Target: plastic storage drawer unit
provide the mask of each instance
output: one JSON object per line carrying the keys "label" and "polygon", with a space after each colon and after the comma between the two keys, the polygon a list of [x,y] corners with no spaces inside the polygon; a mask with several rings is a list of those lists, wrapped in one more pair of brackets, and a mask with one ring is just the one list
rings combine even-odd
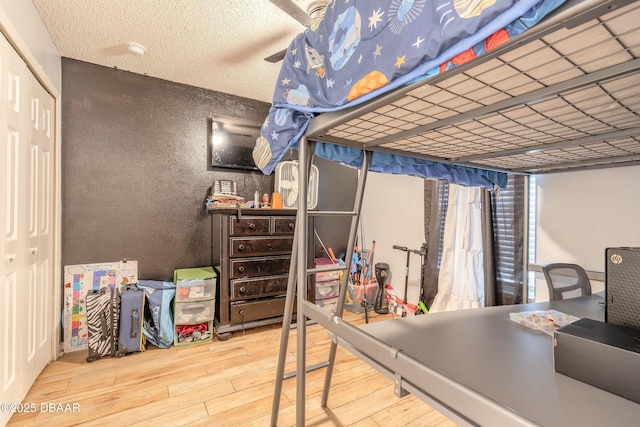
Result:
{"label": "plastic storage drawer unit", "polygon": [[174,307],[174,346],[185,345],[211,341],[213,332],[213,322],[215,314],[217,275],[212,267],[178,269],[174,271],[174,281],[176,285],[176,295]]}

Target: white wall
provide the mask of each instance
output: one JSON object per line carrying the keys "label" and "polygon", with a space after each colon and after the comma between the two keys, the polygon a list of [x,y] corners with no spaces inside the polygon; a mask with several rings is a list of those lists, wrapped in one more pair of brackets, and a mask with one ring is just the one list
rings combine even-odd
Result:
{"label": "white wall", "polygon": [[[588,270],[603,272],[605,267],[604,252],[606,247],[627,246],[640,246],[640,166],[626,167],[540,175],[536,177],[537,202],[536,245],[535,263],[540,265],[553,262],[566,262],[579,264]],[[536,300],[544,300],[548,295],[544,282],[536,284]],[[604,285],[600,283],[592,283],[595,291],[602,290]]]}
{"label": "white wall", "polygon": [[[536,179],[537,202],[536,243],[535,263],[540,264],[555,262],[577,263],[588,270],[604,272],[604,251],[606,247],[625,246],[640,246],[640,166],[538,175]],[[372,240],[376,241],[374,262],[387,262],[390,266],[392,276],[390,281],[399,297],[404,297],[406,253],[392,248],[393,244],[419,250],[424,240],[424,200],[423,179],[402,175],[393,175],[370,172],[363,201],[362,220],[366,248],[370,247]],[[419,296],[420,272],[420,256],[411,255],[410,264],[408,302],[416,303]],[[536,301],[548,300],[548,294],[541,273],[536,285]],[[594,292],[604,290],[604,282],[592,282]]]}
{"label": "white wall", "polygon": [[[389,264],[391,274],[389,283],[393,286],[395,292],[400,298],[404,298],[404,289],[407,253],[399,250],[393,249],[393,245],[404,246],[410,249],[420,250],[421,246],[425,242],[424,225],[424,179],[403,175],[394,175],[368,172],[361,217],[361,222],[363,229],[365,248],[369,249],[373,240],[375,240],[374,263],[385,262]],[[417,304],[420,291],[420,268],[421,260],[419,256],[411,253],[407,298],[408,303]],[[358,244],[362,241],[360,236]]]}
{"label": "white wall", "polygon": [[[61,93],[61,57],[32,1],[30,0],[0,0],[0,18],[2,26],[11,25],[18,30],[23,42],[27,45],[30,51],[39,65],[55,87],[58,92]],[[9,22],[5,22],[5,15]]]}

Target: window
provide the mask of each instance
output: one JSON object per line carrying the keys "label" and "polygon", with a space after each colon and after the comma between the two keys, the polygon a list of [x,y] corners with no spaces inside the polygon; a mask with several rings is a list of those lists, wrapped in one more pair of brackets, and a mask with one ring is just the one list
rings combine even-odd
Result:
{"label": "window", "polygon": [[496,284],[496,300],[498,304],[505,304],[522,303],[523,274],[524,224],[525,219],[524,210],[526,177],[521,175],[509,175],[508,186],[492,196],[492,214]]}
{"label": "window", "polygon": [[[495,298],[490,299],[497,304],[511,304],[523,302],[524,255],[525,215],[524,207],[527,177],[520,175],[510,175],[507,188],[491,194],[492,229],[495,279]],[[441,262],[445,220],[448,203],[448,184],[442,181],[432,183],[425,180],[425,213],[426,217],[425,230],[429,247],[438,249],[436,254],[434,250],[428,252],[424,273],[423,294],[428,307],[437,292],[439,270]]]}
{"label": "window", "polygon": [[[536,225],[537,193],[536,179],[535,175],[531,175],[528,179],[528,234],[528,263],[536,263]],[[536,272],[529,270],[527,279],[528,287],[528,297],[527,302],[531,301],[535,301],[535,294]]]}

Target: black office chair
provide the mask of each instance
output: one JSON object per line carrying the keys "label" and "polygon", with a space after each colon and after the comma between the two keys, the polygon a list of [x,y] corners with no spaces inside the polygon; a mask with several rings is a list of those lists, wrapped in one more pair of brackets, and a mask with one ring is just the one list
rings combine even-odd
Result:
{"label": "black office chair", "polygon": [[553,263],[542,267],[543,272],[549,289],[549,297],[551,301],[578,297],[584,295],[591,295],[591,288],[590,281],[585,270],[578,265],[567,263]]}

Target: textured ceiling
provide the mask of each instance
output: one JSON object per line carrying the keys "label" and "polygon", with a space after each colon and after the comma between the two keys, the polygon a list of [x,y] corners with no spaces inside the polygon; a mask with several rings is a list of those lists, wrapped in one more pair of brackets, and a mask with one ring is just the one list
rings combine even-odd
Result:
{"label": "textured ceiling", "polygon": [[[262,59],[287,47],[289,43],[305,27],[267,0],[33,0],[62,57],[69,58],[208,89],[250,98],[270,103],[281,63],[272,64]],[[131,41],[146,47],[146,54],[138,57],[126,49]],[[294,0],[305,12],[310,0]]]}

